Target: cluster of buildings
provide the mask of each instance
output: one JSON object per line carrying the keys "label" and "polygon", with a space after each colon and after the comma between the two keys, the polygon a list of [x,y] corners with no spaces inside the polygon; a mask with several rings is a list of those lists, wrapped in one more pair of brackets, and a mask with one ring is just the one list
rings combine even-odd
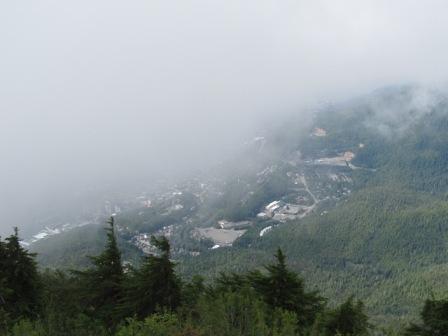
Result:
{"label": "cluster of buildings", "polygon": [[151,244],[151,236],[164,236],[168,238],[169,237],[173,234],[173,225],[168,225],[170,226],[166,226],[152,234],[146,233],[140,233],[132,238],[132,241],[135,246],[141,250],[146,254],[152,254],[157,253],[157,248]]}
{"label": "cluster of buildings", "polygon": [[259,218],[270,218],[277,221],[282,222],[299,218],[304,214],[305,214],[310,207],[304,205],[287,203],[281,200],[277,200],[272,202],[265,207],[264,211],[259,213],[257,216]]}

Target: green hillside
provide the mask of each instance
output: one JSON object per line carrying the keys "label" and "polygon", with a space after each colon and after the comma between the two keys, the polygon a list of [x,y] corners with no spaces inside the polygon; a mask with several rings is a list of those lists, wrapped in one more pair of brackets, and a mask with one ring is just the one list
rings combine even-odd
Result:
{"label": "green hillside", "polygon": [[[448,272],[447,242],[448,236],[448,101],[439,93],[409,86],[379,90],[370,95],[328,107],[316,114],[312,124],[304,126],[292,121],[244,150],[242,155],[211,172],[186,183],[159,197],[150,208],[139,208],[122,213],[116,218],[125,260],[135,263],[142,252],[134,246],[137,234],[169,234],[179,271],[186,277],[197,273],[213,279],[223,270],[243,272],[268,263],[279,246],[289,255],[290,266],[301,273],[309,286],[318,288],[336,305],[351,295],[363,300],[370,315],[379,323],[414,318],[430,293],[443,298],[448,289],[445,279]],[[34,247],[42,266],[86,265],[86,255],[96,253],[99,245],[97,227],[88,227],[42,242]],[[237,221],[250,221],[245,233],[230,246],[210,249],[215,243],[205,238],[198,240],[196,228],[216,227],[218,220]],[[309,215],[284,222],[257,218],[257,213],[274,200],[289,202],[298,197],[304,199],[302,205],[310,211]],[[352,153],[354,157],[344,165],[333,161],[345,153]],[[325,130],[325,136],[315,136],[311,134],[316,127]],[[261,229],[273,226],[270,232],[260,237]]]}
{"label": "green hillside", "polygon": [[[191,269],[213,274],[222,269],[242,270],[248,265],[261,265],[277,247],[281,246],[291,258],[291,266],[302,273],[308,282],[322,289],[325,293],[338,301],[351,294],[364,300],[369,311],[377,320],[406,319],[417,314],[424,299],[433,292],[437,296],[445,296],[448,289],[445,279],[448,269],[448,204],[447,200],[448,166],[448,116],[446,104],[443,100],[403,129],[396,128],[398,133],[383,135],[373,132],[368,109],[360,103],[352,108],[352,112],[329,112],[315,122],[328,130],[328,136],[317,143],[308,142],[306,152],[355,147],[357,143],[365,143],[365,152],[360,151],[353,164],[370,168],[375,171],[358,170],[353,174],[357,188],[345,201],[325,212],[318,212],[305,219],[281,225],[271,233],[253,241],[249,248],[242,248],[223,251],[213,251],[198,258],[188,258],[181,263],[185,272],[189,273]],[[396,95],[387,99],[397,100]]]}

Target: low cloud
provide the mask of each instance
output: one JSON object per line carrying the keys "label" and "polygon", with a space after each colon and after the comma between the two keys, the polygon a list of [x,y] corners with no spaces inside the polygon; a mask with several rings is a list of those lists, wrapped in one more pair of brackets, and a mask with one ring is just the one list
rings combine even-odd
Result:
{"label": "low cloud", "polygon": [[159,174],[176,174],[219,161],[234,151],[265,122],[291,113],[299,114],[320,101],[344,99],[386,85],[407,82],[440,85],[446,81],[448,48],[445,35],[448,25],[445,15],[447,6],[445,1],[311,1],[228,1],[119,1],[115,0],[71,1],[42,0],[38,1],[5,1],[0,6],[0,152],[2,159],[0,170],[0,210],[5,219],[0,228],[23,224],[33,209],[49,205],[56,196],[72,194],[82,187],[99,183],[116,183],[141,176],[147,178]]}

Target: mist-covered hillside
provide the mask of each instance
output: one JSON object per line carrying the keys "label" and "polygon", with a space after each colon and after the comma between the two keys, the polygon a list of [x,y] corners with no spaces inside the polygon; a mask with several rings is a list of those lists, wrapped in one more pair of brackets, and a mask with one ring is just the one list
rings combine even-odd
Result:
{"label": "mist-covered hillside", "polygon": [[[277,247],[282,247],[290,257],[291,266],[302,273],[308,283],[317,286],[336,301],[352,294],[365,301],[369,313],[381,321],[414,316],[429,293],[442,294],[447,288],[443,280],[448,272],[446,246],[448,230],[446,219],[448,212],[447,198],[448,170],[448,104],[444,94],[415,86],[385,88],[355,99],[323,108],[315,113],[312,123],[303,123],[293,118],[243,145],[239,155],[233,159],[175,185],[169,185],[163,191],[149,195],[136,195],[133,205],[114,213],[126,262],[138,263],[139,255],[155,252],[150,240],[151,235],[166,235],[171,241],[174,259],[185,276],[198,273],[213,277],[223,270],[242,271],[267,262]],[[42,266],[72,267],[87,264],[85,256],[101,249],[102,232],[97,225],[89,225],[43,239],[31,244]]]}

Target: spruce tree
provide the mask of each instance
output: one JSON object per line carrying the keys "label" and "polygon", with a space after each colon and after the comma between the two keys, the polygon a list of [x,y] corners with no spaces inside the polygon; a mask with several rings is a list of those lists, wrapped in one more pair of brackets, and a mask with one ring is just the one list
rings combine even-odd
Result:
{"label": "spruce tree", "polygon": [[421,315],[422,323],[420,324],[412,324],[406,331],[405,335],[410,336],[425,336],[448,335],[448,300],[442,300],[428,299],[425,303],[424,307],[420,315]]}
{"label": "spruce tree", "polygon": [[35,318],[39,312],[39,307],[40,283],[35,258],[35,254],[30,253],[21,246],[17,228],[14,228],[14,234],[7,238],[5,243],[0,243],[0,258],[2,272],[0,272],[0,286],[1,294],[0,303],[6,308],[2,309],[14,320],[20,318]]}
{"label": "spruce tree", "polygon": [[0,236],[0,308],[4,308],[5,303],[6,303],[5,299],[7,290],[6,288],[7,274],[7,255],[6,244],[2,241]]}
{"label": "spruce tree", "polygon": [[6,250],[6,244],[2,241],[0,236],[0,334],[6,334],[8,326],[9,320],[9,315],[6,310],[6,298],[10,291],[6,287],[6,280],[7,282],[6,275],[7,277],[6,268],[6,263],[7,259]]}
{"label": "spruce tree", "polygon": [[266,266],[267,274],[256,271],[249,273],[248,278],[251,285],[263,298],[266,303],[272,308],[279,308],[287,311],[294,312],[297,316],[299,327],[309,327],[314,321],[318,312],[322,310],[323,300],[316,292],[305,292],[303,280],[295,272],[291,271],[287,268],[285,255],[279,248],[275,256],[277,263]]}
{"label": "spruce tree", "polygon": [[172,311],[176,309],[181,302],[181,282],[174,270],[174,264],[170,259],[170,245],[168,239],[163,236],[158,238],[151,236],[151,242],[159,251],[160,255],[151,255],[144,257],[143,263],[140,269],[134,270],[132,274],[124,302],[122,306],[126,315],[135,315],[139,318],[144,318],[159,310]]}
{"label": "spruce tree", "polygon": [[324,320],[323,335],[326,336],[340,335],[347,336],[360,336],[367,335],[369,327],[368,318],[364,311],[364,304],[360,301],[354,303],[352,298],[350,298],[334,310],[329,312]]}
{"label": "spruce tree", "polygon": [[108,220],[109,227],[106,228],[107,234],[107,240],[104,251],[100,255],[91,257],[92,267],[84,271],[73,272],[79,276],[83,298],[86,303],[86,311],[95,317],[100,319],[109,326],[114,326],[114,311],[117,305],[122,298],[124,274],[121,262],[121,254],[116,239],[114,225],[114,218],[112,217]]}

